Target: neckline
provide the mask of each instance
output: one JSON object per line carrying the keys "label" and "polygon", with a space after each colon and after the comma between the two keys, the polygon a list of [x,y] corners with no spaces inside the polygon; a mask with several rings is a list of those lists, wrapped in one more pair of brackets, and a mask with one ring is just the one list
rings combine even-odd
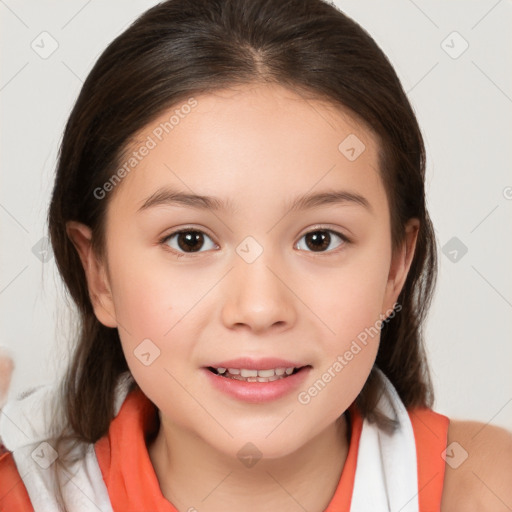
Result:
{"label": "neckline", "polygon": [[[95,444],[95,451],[103,478],[106,484],[113,510],[152,509],[164,512],[179,512],[162,494],[159,483],[148,453],[147,444],[156,433],[159,421],[157,408],[143,393],[140,389],[135,389],[128,394],[118,414],[111,423],[108,433]],[[358,448],[362,425],[362,420],[355,402],[345,412],[347,419],[348,453],[335,491],[327,507],[324,512],[349,512],[355,475]]]}

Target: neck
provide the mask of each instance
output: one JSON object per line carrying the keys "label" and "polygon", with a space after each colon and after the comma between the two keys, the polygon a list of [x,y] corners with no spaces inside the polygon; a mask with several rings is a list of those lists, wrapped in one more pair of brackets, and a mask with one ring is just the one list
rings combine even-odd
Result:
{"label": "neck", "polygon": [[248,512],[266,510],[295,511],[301,508],[310,512],[323,512],[331,500],[338,485],[348,452],[347,424],[343,415],[339,420],[293,453],[278,459],[260,459],[254,466],[247,467],[238,460],[221,454],[202,440],[183,431],[162,423],[155,439],[147,448],[164,497],[180,511],[199,510],[203,512],[227,512],[244,510]]}

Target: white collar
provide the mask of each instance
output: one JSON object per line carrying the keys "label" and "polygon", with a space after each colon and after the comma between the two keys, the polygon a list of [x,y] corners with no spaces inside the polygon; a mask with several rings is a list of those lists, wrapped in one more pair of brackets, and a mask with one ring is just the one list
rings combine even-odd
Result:
{"label": "white collar", "polygon": [[[392,511],[419,512],[416,449],[414,435],[409,416],[394,387],[381,370],[376,369],[381,379],[384,389],[377,406],[380,411],[397,420],[399,426],[394,433],[388,434],[364,419],[358,450],[357,465],[350,512],[387,512]],[[21,475],[35,512],[56,512],[58,508],[53,491],[52,471],[45,467],[55,454],[47,443],[53,403],[57,390],[56,386],[40,386],[22,399],[9,401],[0,413],[0,436],[5,446],[12,452],[18,471]],[[69,512],[88,512],[93,509],[102,512],[113,512],[94,450],[94,444],[87,447],[86,456],[72,467],[72,481],[61,487]],[[122,375],[116,388],[115,403],[115,415],[119,411],[134,380],[128,372]]]}

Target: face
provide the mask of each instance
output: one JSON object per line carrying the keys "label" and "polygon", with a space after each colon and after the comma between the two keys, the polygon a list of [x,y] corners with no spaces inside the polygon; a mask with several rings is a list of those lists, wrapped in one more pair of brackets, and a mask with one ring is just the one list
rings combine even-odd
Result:
{"label": "face", "polygon": [[[347,114],[320,100],[306,100],[292,91],[276,85],[249,85],[194,98],[173,108],[140,132],[130,151],[138,150],[137,162],[105,200],[109,200],[106,224],[106,260],[95,278],[88,275],[97,317],[103,324],[118,328],[129,369],[144,392],[160,409],[163,421],[181,431],[190,433],[225,455],[232,456],[248,441],[271,459],[294,452],[334,423],[361,391],[375,360],[379,342],[378,329],[383,318],[389,315],[406,275],[408,262],[404,254],[392,257],[388,200],[378,170],[378,140]],[[301,369],[299,373],[270,382],[252,383],[215,375],[206,368],[244,357],[234,368],[277,368],[288,364]],[[210,197],[208,201],[190,198],[171,201],[171,193]],[[263,357],[285,360],[264,362]]]}

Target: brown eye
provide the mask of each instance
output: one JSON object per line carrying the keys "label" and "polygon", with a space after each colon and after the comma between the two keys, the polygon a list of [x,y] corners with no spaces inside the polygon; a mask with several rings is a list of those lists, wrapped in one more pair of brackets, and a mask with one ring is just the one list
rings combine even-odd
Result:
{"label": "brown eye", "polygon": [[171,234],[162,240],[162,244],[163,242],[177,252],[191,253],[198,252],[203,252],[202,249],[208,240],[211,242],[211,247],[206,247],[208,249],[217,247],[215,245],[209,236],[202,232],[197,230],[183,230]]}
{"label": "brown eye", "polygon": [[180,249],[186,252],[194,252],[200,249],[204,242],[204,236],[199,232],[182,232],[177,235],[177,242]]}
{"label": "brown eye", "polygon": [[309,232],[302,237],[305,241],[306,249],[304,247],[300,247],[300,241],[297,245],[298,248],[302,250],[307,250],[314,252],[329,252],[338,247],[347,241],[346,237],[338,233],[331,230],[326,230],[322,229]]}

